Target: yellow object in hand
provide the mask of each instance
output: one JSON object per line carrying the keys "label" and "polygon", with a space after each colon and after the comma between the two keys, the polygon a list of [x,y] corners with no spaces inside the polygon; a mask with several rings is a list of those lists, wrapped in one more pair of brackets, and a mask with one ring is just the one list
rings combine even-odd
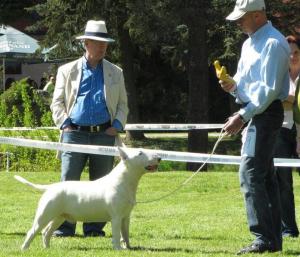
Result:
{"label": "yellow object in hand", "polygon": [[218,60],[214,61],[214,65],[216,73],[217,78],[223,81],[228,83],[232,83],[235,84],[235,82],[232,77],[231,77],[227,74],[227,70],[225,66],[223,66],[221,67],[220,63]]}

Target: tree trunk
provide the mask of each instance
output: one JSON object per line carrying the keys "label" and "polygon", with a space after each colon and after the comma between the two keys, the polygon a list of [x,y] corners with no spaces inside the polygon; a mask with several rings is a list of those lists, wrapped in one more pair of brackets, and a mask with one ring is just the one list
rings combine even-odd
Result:
{"label": "tree trunk", "polygon": [[[139,115],[137,97],[137,92],[135,84],[136,79],[134,69],[134,47],[131,40],[128,29],[124,28],[123,25],[118,27],[118,35],[120,43],[120,50],[121,54],[120,59],[124,73],[124,77],[127,91],[128,99],[129,112],[128,119],[128,123],[139,123]],[[144,139],[144,134],[140,131],[126,131],[126,138],[130,140],[133,139]]]}
{"label": "tree trunk", "polygon": [[[208,59],[206,41],[207,36],[206,27],[206,11],[209,6],[209,1],[205,0],[200,1],[190,0],[185,1],[185,21],[189,30],[188,49],[189,53],[188,68],[189,90],[188,123],[207,123],[208,117],[208,76],[209,72],[208,63]],[[190,152],[207,153],[208,143],[208,131],[200,130],[193,130],[188,133],[188,151]],[[199,168],[200,164],[196,163],[187,163],[187,170],[195,171]],[[203,170],[207,170],[205,166]]]}

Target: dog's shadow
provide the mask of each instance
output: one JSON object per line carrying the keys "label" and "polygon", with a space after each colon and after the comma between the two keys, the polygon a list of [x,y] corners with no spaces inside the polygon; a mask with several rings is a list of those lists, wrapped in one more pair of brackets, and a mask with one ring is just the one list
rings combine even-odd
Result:
{"label": "dog's shadow", "polygon": [[[8,235],[15,236],[26,236],[27,233],[23,232],[6,232],[0,231],[0,235],[6,235],[10,236]],[[85,236],[81,235],[74,234],[76,235],[72,236],[74,238],[86,238]],[[58,237],[52,236],[54,237],[52,238],[60,238]]]}
{"label": "dog's shadow", "polygon": [[181,252],[191,253],[195,252],[190,249],[176,248],[171,247],[163,248],[146,247],[141,246],[137,246],[135,247],[131,247],[130,250],[133,251],[142,251],[159,252],[176,252],[180,251]]}
{"label": "dog's shadow", "polygon": [[[177,252],[192,253],[190,254],[197,253],[202,250],[197,249],[182,248],[168,247],[164,248],[154,247],[153,247],[134,246],[127,250],[132,251],[140,252],[139,251],[145,252],[143,251],[158,252]],[[22,232],[6,232],[0,231],[0,235],[15,236],[22,237],[26,236],[26,233]],[[83,247],[77,246],[72,248],[81,251],[85,251],[93,249],[98,249],[102,247]],[[211,253],[220,254],[225,254],[232,253],[222,250],[224,251],[221,250],[217,251],[212,251],[214,252],[208,251],[202,252],[204,254],[213,254]],[[297,255],[298,256],[300,252],[296,251],[287,251],[288,255],[293,256]],[[87,238],[82,235],[78,235],[76,234],[72,237],[75,238]],[[108,247],[107,250],[111,249],[111,247]],[[206,238],[206,240],[211,240],[208,238]]]}
{"label": "dog's shadow", "polygon": [[[139,252],[139,251],[143,252],[147,251],[148,252],[170,252],[168,253],[175,252],[180,252],[191,253],[195,253],[199,251],[197,249],[193,250],[185,248],[178,248],[172,247],[162,248],[146,247],[140,246],[131,247],[128,251],[134,251]],[[93,247],[95,248],[87,247],[74,247],[74,249],[81,251],[85,251],[93,249],[97,249],[101,248],[102,249],[101,247]],[[109,247],[105,250],[113,250],[111,249],[113,248]]]}
{"label": "dog's shadow", "polygon": [[160,252],[170,252],[168,253],[177,252],[182,252],[190,254],[198,253],[200,252],[203,254],[233,254],[232,252],[228,251],[221,250],[211,251],[204,251],[200,249],[193,249],[183,248],[179,248],[171,247],[163,248],[145,247],[139,246],[137,247],[133,247],[129,249],[132,251],[141,251]]}

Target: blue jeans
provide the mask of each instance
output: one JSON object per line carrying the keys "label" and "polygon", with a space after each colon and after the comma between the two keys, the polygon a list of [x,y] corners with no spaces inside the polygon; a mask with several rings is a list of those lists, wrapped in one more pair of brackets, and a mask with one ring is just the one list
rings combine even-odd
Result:
{"label": "blue jeans", "polygon": [[[247,130],[256,131],[256,136],[252,143],[253,149],[249,153],[242,156],[239,172],[241,189],[244,194],[248,223],[250,231],[256,238],[254,243],[259,244],[265,244],[273,249],[282,250],[281,217],[281,211],[279,189],[275,172],[274,171],[273,154],[276,138],[283,121],[283,111],[281,102],[277,101],[272,103],[266,111],[253,117],[248,126]],[[249,145],[249,141],[243,142],[243,147]]]}
{"label": "blue jeans", "polygon": [[[89,169],[89,180],[95,180],[104,176],[110,172],[113,166],[114,157],[112,156],[101,155],[91,154],[72,152],[67,151],[62,153],[61,160],[61,181],[80,180],[81,175],[84,168],[88,161]],[[115,137],[107,135],[103,132],[93,132],[95,133],[74,130],[74,131],[63,132],[62,143],[78,144],[89,145],[94,145],[113,146],[115,142]],[[100,222],[94,223],[83,223],[83,231],[85,235],[87,235],[93,232],[99,233],[103,233],[102,230],[106,223]],[[68,222],[64,222],[58,230],[69,235],[74,235],[75,233],[76,224],[72,224]]]}
{"label": "blue jeans", "polygon": [[[275,171],[278,179],[280,193],[282,212],[282,234],[284,235],[299,236],[299,231],[296,223],[295,212],[295,208],[293,188],[293,184],[292,167],[275,167]],[[275,152],[274,157],[283,158],[294,158],[296,155],[296,130],[295,126],[291,129],[285,128],[281,128],[279,135],[276,142]]]}

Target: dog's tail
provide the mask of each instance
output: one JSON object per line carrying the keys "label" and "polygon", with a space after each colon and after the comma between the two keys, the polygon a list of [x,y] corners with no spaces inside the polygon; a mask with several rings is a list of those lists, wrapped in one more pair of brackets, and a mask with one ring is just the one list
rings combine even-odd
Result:
{"label": "dog's tail", "polygon": [[14,178],[20,182],[36,189],[41,190],[39,191],[44,191],[48,189],[49,186],[48,185],[44,185],[36,184],[32,183],[20,176],[16,175],[14,175]]}

